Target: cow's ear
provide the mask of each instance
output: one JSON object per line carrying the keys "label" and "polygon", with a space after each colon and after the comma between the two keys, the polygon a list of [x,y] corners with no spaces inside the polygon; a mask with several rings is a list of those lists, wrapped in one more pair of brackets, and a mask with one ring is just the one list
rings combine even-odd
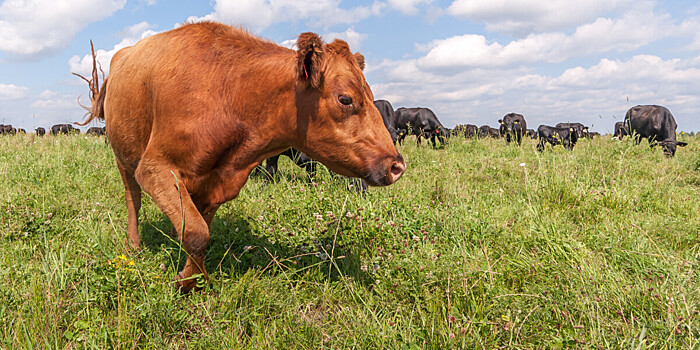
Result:
{"label": "cow's ear", "polygon": [[361,70],[364,71],[365,67],[365,59],[363,55],[358,52],[357,51],[354,55],[356,61]]}
{"label": "cow's ear", "polygon": [[298,77],[302,80],[308,81],[311,86],[317,89],[320,88],[322,81],[322,77],[321,73],[323,61],[323,41],[316,33],[306,32],[299,35],[296,45],[298,49],[297,54]]}
{"label": "cow's ear", "polygon": [[501,119],[499,119],[498,122],[499,124],[503,124],[503,120]]}
{"label": "cow's ear", "polygon": [[687,143],[685,142],[677,142],[677,145],[681,147],[683,147],[687,146]]}

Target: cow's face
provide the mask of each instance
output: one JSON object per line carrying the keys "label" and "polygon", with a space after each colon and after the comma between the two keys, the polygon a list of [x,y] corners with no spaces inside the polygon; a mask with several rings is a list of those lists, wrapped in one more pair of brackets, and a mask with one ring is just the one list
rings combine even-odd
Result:
{"label": "cow's face", "polygon": [[520,133],[524,132],[523,125],[517,117],[517,116],[509,114],[504,117],[503,121],[499,120],[501,124],[501,133],[514,133],[512,132]]}
{"label": "cow's face", "polygon": [[501,119],[498,120],[499,126],[499,132],[501,135],[505,135],[506,133],[510,132],[510,129],[508,127],[507,123],[505,122]]}
{"label": "cow's face", "polygon": [[673,140],[669,140],[667,141],[663,141],[659,142],[663,149],[665,154],[669,157],[673,157],[675,154],[677,147],[677,146],[684,147],[688,144],[686,143]]}
{"label": "cow's face", "polygon": [[392,184],[400,178],[406,167],[402,157],[397,151],[378,111],[373,102],[374,96],[363,75],[364,59],[361,55],[351,53],[347,43],[337,40],[330,44],[324,44],[314,33],[303,33],[297,41],[299,76],[297,84],[298,134],[295,146],[313,158],[319,160],[335,172],[343,175],[362,178],[375,187]]}

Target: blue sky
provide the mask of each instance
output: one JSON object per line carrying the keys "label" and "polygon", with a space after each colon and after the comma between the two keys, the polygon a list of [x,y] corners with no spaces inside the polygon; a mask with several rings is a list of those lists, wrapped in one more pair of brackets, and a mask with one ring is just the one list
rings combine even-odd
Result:
{"label": "blue sky", "polygon": [[627,109],[638,104],[661,104],[672,110],[681,131],[700,131],[700,3],[693,1],[598,0],[577,1],[565,0],[380,0],[372,1],[224,0],[204,1],[182,0],[5,0],[0,3],[0,122],[28,129],[81,120],[84,113],[75,100],[88,104],[86,84],[69,73],[89,74],[89,39],[93,40],[100,61],[107,70],[111,56],[121,47],[129,46],[146,36],[169,30],[188,20],[209,19],[245,27],[260,36],[288,46],[300,32],[314,31],[329,41],[335,38],[347,40],[353,50],[362,52],[367,60],[366,76],[377,99],[388,99],[396,107],[422,106],[432,108],[448,128],[460,123],[496,125],[497,119],[512,111],[524,114],[530,128],[565,121],[580,121],[600,132],[612,132],[615,121],[622,120]]}

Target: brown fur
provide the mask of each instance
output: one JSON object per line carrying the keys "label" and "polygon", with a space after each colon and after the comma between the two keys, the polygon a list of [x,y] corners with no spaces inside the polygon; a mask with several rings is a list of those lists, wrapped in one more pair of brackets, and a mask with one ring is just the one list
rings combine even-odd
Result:
{"label": "brown fur", "polygon": [[[372,185],[388,185],[397,180],[406,168],[403,160],[397,152],[373,102],[373,95],[362,74],[360,62],[343,41],[325,45],[315,33],[304,33],[299,36],[297,52],[258,38],[240,29],[216,23],[185,24],[177,29],[145,38],[132,47],[122,49],[112,58],[110,74],[97,95],[90,118],[104,118],[107,132],[125,188],[128,216],[129,243],[135,248],[139,248],[138,217],[142,188],[173,223],[189,256],[185,268],[178,275],[178,282],[184,292],[196,286],[194,280],[180,281],[198,273],[206,273],[202,262],[209,237],[209,226],[219,206],[237,196],[253,168],[263,160],[293,146],[340,174],[364,178]],[[352,104],[347,106],[339,102],[341,96],[352,99]]]}

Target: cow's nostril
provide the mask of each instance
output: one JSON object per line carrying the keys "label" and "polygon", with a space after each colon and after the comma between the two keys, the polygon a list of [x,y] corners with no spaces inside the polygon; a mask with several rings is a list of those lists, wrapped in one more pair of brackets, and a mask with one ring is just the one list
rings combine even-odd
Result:
{"label": "cow's nostril", "polygon": [[391,183],[393,183],[399,179],[404,172],[406,168],[405,162],[401,161],[397,161],[392,164],[390,171],[390,177]]}

